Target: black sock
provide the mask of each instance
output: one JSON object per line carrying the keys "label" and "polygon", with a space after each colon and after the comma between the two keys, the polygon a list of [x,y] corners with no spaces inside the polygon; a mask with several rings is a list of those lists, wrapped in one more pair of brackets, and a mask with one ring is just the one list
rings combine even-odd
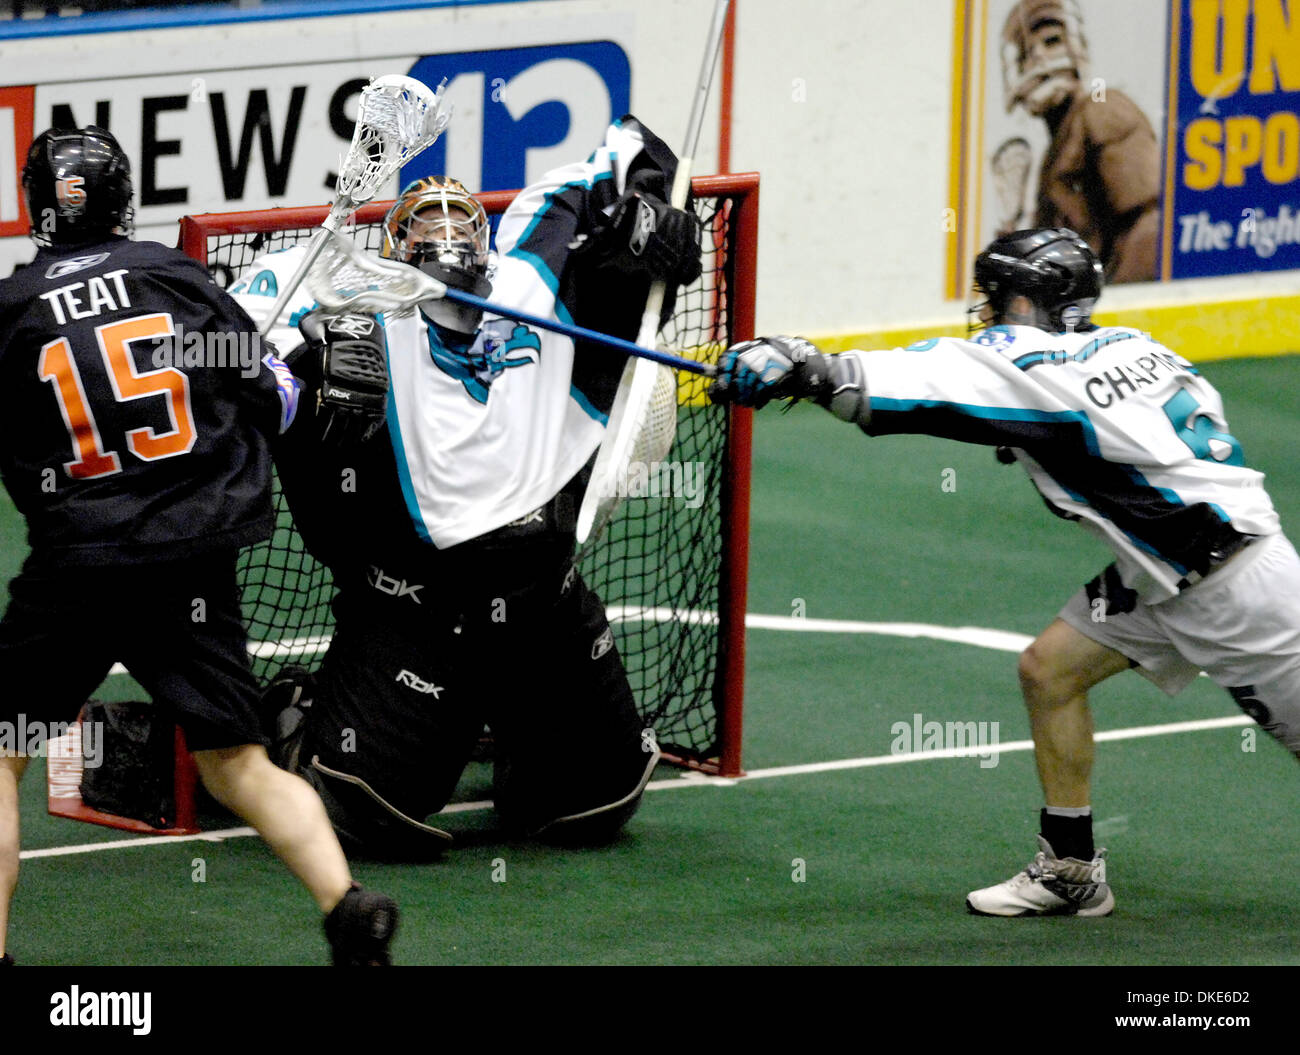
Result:
{"label": "black sock", "polygon": [[1092,861],[1095,852],[1093,840],[1091,813],[1081,817],[1067,817],[1049,813],[1045,807],[1040,814],[1041,834],[1051,845],[1058,859],[1073,858],[1084,861]]}

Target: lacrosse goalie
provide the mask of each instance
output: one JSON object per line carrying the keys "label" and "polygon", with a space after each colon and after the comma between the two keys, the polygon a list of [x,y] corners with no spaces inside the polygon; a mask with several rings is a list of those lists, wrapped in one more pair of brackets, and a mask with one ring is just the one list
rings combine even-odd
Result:
{"label": "lacrosse goalie", "polygon": [[[306,546],[334,575],[336,630],[321,669],[312,677],[290,676],[275,684],[267,700],[282,715],[282,761],[317,787],[343,840],[384,857],[427,858],[451,838],[425,821],[446,804],[487,723],[496,742],[494,802],[509,830],[572,844],[608,842],[634,812],[659,755],[653,737],[643,728],[601,601],[585,585],[574,562],[575,511],[627,357],[443,299],[425,300],[415,312],[324,318],[304,290],[291,299],[269,332],[307,387],[324,422],[291,431],[276,454],[281,480]],[[665,205],[677,160],[666,145],[630,116],[615,123],[589,160],[559,167],[522,192],[501,218],[493,255],[487,214],[456,180],[435,176],[408,185],[384,220],[382,256],[413,265],[442,283],[526,312],[633,339],[652,280],[667,281],[666,316],[677,288],[700,275],[699,229],[692,213]],[[260,323],[305,250],[291,249],[256,260],[231,290]]]}

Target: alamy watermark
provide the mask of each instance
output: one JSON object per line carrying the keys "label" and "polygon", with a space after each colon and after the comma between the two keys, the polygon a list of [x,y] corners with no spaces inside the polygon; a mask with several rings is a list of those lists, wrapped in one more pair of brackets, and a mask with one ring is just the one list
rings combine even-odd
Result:
{"label": "alamy watermark", "polygon": [[612,481],[605,496],[623,498],[680,498],[688,509],[698,509],[705,501],[706,465],[700,461],[631,461],[626,472]]}
{"label": "alamy watermark", "polygon": [[926,720],[920,712],[912,714],[911,721],[895,721],[891,727],[891,754],[943,753],[951,757],[980,757],[980,768],[997,767],[999,759],[1000,726],[998,721],[950,721]]}
{"label": "alamy watermark", "polygon": [[80,723],[80,737],[69,735],[76,731],[78,723],[58,722],[28,721],[25,714],[18,714],[16,722],[0,722],[0,753],[30,757],[45,757],[56,759],[81,758],[83,768],[94,769],[102,765],[104,752],[104,730],[102,722],[92,721]]}
{"label": "alamy watermark", "polygon": [[238,368],[244,378],[252,378],[258,375],[263,354],[261,338],[257,331],[200,331],[188,330],[178,321],[174,335],[159,338],[152,354],[152,362],[155,368]]}

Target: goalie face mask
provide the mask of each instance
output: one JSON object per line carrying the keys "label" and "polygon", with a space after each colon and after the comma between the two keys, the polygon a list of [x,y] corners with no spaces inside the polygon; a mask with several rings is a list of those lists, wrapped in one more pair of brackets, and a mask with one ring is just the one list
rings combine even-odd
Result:
{"label": "goalie face mask", "polygon": [[[484,208],[459,182],[445,177],[429,177],[409,185],[385,218],[383,256],[411,264],[450,287],[485,298],[492,289],[488,280],[490,225]],[[462,335],[475,334],[482,314],[474,308],[440,299],[420,304],[422,314],[437,325]]]}

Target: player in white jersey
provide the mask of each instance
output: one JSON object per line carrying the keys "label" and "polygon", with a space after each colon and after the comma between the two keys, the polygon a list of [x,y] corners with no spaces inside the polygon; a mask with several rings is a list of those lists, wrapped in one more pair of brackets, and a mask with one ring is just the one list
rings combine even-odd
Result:
{"label": "player in white jersey", "polygon": [[[626,357],[543,330],[437,299],[410,316],[383,316],[390,386],[383,425],[370,442],[322,447],[303,429],[277,452],[277,466],[300,532],[311,551],[330,567],[339,590],[333,643],[312,685],[295,764],[319,789],[341,834],[377,852],[413,857],[439,848],[448,837],[422,821],[445,805],[487,722],[497,743],[495,806],[509,828],[571,841],[602,841],[614,835],[636,807],[659,753],[643,729],[602,605],[584,584],[574,564],[574,525],[588,465],[600,442]],[[676,162],[670,150],[633,118],[617,121],[590,159],[556,169],[522,192],[501,218],[491,273],[488,216],[458,182],[436,176],[408,186],[385,220],[383,255],[413,263],[445,283],[523,311],[633,340],[651,280],[665,278],[671,292],[699,275],[699,233],[693,215],[664,205]],[[308,343],[293,369],[329,369],[329,357],[374,340],[363,317],[321,325],[305,292],[287,307],[271,336],[289,347],[300,323]],[[255,320],[266,312],[303,250],[288,250],[253,263],[232,289]]]}
{"label": "player in white jersey", "polygon": [[1092,326],[1089,315],[1102,287],[1102,267],[1085,242],[1066,229],[1013,231],[992,243],[975,261],[975,285],[987,299],[977,309],[986,328],[970,339],[936,338],[901,349],[824,355],[802,338],[773,337],[738,345],[725,355],[713,399],[760,407],[775,398],[811,399],[871,435],[921,433],[996,446],[1001,460],[1021,463],[1053,512],[1100,536],[1114,552],[1116,562],[1076,594],[1021,656],[1019,669],[1045,801],[1036,860],[1011,880],[968,895],[970,911],[999,916],[1055,914],[1108,915],[1115,901],[1105,877],[1104,850],[1094,849],[1091,822],[1092,723],[1086,695],[1094,685],[1133,666],[1172,696],[1203,670],[1270,734],[1300,756],[1300,561],[1282,530],[1259,473],[1245,466],[1241,447],[1229,432],[1220,397],[1190,362],[1133,328]]}

